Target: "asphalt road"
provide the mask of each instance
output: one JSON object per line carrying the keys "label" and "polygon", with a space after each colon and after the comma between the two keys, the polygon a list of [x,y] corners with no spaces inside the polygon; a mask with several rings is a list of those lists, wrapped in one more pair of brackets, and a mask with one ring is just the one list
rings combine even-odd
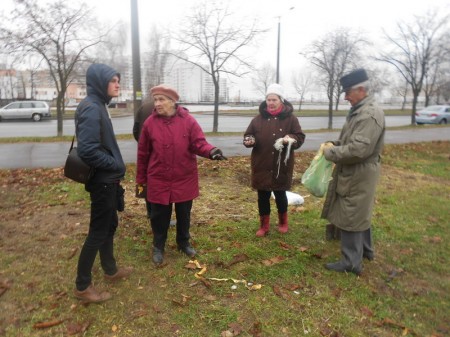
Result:
{"label": "asphalt road", "polygon": [[[52,167],[63,167],[70,146],[70,142],[58,142],[54,143],[28,143],[0,144],[0,169]],[[385,143],[390,144],[395,144],[417,142],[440,140],[450,140],[450,127],[432,128],[425,126],[417,129],[397,130],[386,130]],[[229,157],[236,156],[249,156],[251,151],[243,146],[241,136],[219,136],[206,138],[212,144],[222,149],[224,155]],[[309,133],[305,131],[306,137],[306,141],[299,151],[313,151],[317,150],[323,141],[337,139],[339,132],[319,132]],[[136,159],[137,143],[133,140],[118,142],[124,159],[126,163],[134,163]]]}
{"label": "asphalt road", "polygon": [[[0,123],[0,138],[13,137],[53,137],[57,135],[57,120],[43,120],[40,122],[34,122],[27,120],[2,120]],[[223,115],[219,117],[218,132],[238,132],[243,133],[253,117],[249,116],[236,116]],[[311,130],[324,129],[328,127],[328,117],[299,117],[300,124],[304,130]],[[130,134],[134,122],[133,117],[129,116],[123,117],[115,117],[112,121],[115,133],[119,135],[122,134]],[[205,133],[213,131],[213,116],[209,113],[203,114],[193,114]],[[410,116],[386,116],[386,125],[390,127],[410,125],[411,121]],[[63,135],[73,135],[75,129],[74,120],[63,120]],[[332,128],[341,129],[345,121],[345,117],[339,116],[334,116]]]}

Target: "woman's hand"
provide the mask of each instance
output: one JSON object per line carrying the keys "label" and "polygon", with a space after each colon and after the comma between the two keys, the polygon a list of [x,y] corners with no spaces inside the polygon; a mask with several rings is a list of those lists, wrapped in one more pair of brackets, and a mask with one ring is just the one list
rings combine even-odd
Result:
{"label": "woman's hand", "polygon": [[253,146],[255,143],[255,137],[251,135],[248,135],[244,137],[243,144],[248,147]]}

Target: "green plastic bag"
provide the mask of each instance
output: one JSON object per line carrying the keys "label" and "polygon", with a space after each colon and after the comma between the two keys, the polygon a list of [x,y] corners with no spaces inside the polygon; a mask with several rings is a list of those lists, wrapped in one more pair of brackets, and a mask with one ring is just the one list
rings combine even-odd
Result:
{"label": "green plastic bag", "polygon": [[310,193],[317,197],[322,197],[326,194],[328,187],[329,182],[332,178],[331,177],[333,167],[332,166],[332,162],[328,161],[324,156],[322,150],[319,150],[309,166],[302,176],[301,181],[302,183]]}

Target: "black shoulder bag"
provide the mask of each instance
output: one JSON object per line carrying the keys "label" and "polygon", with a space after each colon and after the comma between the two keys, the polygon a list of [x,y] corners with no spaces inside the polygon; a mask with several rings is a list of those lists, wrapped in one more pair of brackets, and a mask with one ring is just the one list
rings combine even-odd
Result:
{"label": "black shoulder bag", "polygon": [[94,169],[85,163],[78,155],[77,151],[77,147],[73,147],[74,143],[75,136],[74,134],[72,141],[66,161],[64,168],[64,176],[76,182],[86,184],[91,176],[93,175]]}

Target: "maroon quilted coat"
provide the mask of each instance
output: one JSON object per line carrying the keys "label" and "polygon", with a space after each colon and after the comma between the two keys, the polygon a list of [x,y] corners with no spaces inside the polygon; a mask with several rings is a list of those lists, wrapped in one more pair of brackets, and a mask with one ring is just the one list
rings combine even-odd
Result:
{"label": "maroon quilted coat", "polygon": [[[255,189],[268,191],[289,190],[291,186],[293,173],[294,161],[294,150],[300,148],[304,141],[305,135],[302,130],[297,117],[293,115],[293,109],[292,104],[285,100],[284,103],[284,109],[278,116],[274,117],[266,111],[267,105],[264,100],[259,107],[259,115],[252,120],[243,137],[253,135],[256,141],[251,153],[252,187]],[[286,164],[284,162],[286,155],[287,146],[285,146],[281,154],[281,162],[278,166],[279,153],[274,147],[275,141],[287,135],[296,140],[292,146],[289,158]]]}
{"label": "maroon quilted coat", "polygon": [[137,165],[137,174],[136,183],[141,184],[147,184],[147,200],[152,203],[165,204],[182,202],[195,199],[199,194],[197,155],[207,158],[214,146],[208,143],[201,128],[195,119],[186,108],[177,105],[176,115],[169,117],[161,116],[154,110],[144,123],[138,144]]}

